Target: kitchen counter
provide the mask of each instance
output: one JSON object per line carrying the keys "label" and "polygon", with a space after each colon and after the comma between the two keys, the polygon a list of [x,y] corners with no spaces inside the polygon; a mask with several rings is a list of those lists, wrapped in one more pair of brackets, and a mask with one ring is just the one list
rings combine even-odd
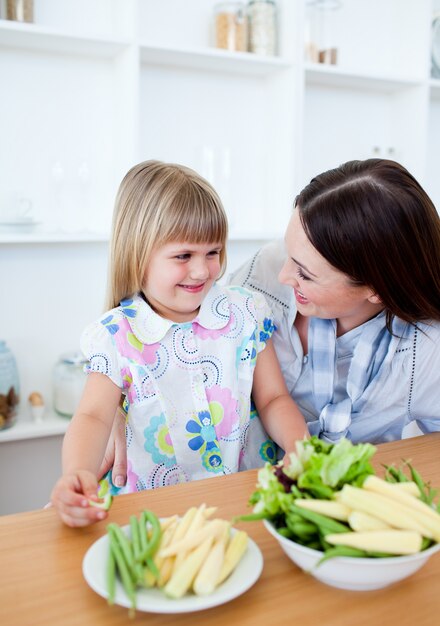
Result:
{"label": "kitchen counter", "polygon": [[[129,623],[127,609],[117,606],[109,607],[106,601],[89,588],[82,575],[82,559],[92,543],[105,533],[107,521],[128,524],[130,514],[138,514],[147,507],[161,516],[181,514],[190,506],[205,503],[219,507],[216,515],[227,519],[250,511],[246,503],[256,484],[256,469],[233,475],[119,497],[114,500],[108,520],[83,529],[72,529],[63,525],[54,510],[48,509],[0,517],[0,623],[5,626],[78,626],[115,626]],[[390,626],[433,626],[440,621],[440,554],[434,555],[422,569],[408,579],[382,590],[366,592],[349,592],[325,586],[295,567],[260,522],[240,524],[258,544],[264,555],[264,567],[261,577],[249,591],[225,605],[195,613],[176,615],[161,615],[137,612],[134,624],[196,626],[208,623],[212,626],[253,626],[290,623],[296,626],[359,626],[378,623]],[[440,433],[379,445],[375,458],[376,467],[406,459],[412,462],[425,479],[440,487]]]}

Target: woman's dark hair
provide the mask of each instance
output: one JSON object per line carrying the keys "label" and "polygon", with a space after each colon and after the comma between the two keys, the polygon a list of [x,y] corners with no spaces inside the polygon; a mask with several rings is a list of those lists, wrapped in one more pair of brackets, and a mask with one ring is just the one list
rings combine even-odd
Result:
{"label": "woman's dark hair", "polygon": [[409,322],[432,319],[440,320],[440,218],[431,200],[417,181],[402,165],[390,160],[370,159],[363,161],[351,161],[317,176],[302,190],[295,200],[303,227],[310,241],[317,250],[331,265],[349,276],[353,282],[370,287],[381,299],[387,311],[387,325],[390,330],[393,315]]}

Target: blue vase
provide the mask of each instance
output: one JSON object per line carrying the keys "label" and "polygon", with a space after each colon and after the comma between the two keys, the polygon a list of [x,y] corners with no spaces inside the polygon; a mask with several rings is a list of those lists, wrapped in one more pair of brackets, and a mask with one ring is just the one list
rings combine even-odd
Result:
{"label": "blue vase", "polygon": [[18,371],[15,359],[11,351],[7,346],[5,341],[0,341],[0,430],[12,426],[15,421],[19,399],[19,380]]}

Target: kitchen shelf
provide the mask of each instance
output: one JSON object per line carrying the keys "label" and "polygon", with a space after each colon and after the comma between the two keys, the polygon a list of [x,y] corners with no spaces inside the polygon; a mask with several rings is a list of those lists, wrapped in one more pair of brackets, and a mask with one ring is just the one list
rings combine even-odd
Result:
{"label": "kitchen shelf", "polygon": [[47,232],[25,233],[0,233],[0,244],[41,244],[74,243],[107,243],[110,235],[102,233],[73,233]]}
{"label": "kitchen shelf", "polygon": [[[108,243],[110,238],[108,234],[100,233],[59,233],[55,232],[47,233],[0,233],[0,245],[31,244],[87,243]],[[235,231],[231,231],[229,236],[228,241],[268,241],[273,239],[282,238],[283,234],[279,232],[269,231],[249,231],[243,232]]]}
{"label": "kitchen shelf", "polygon": [[284,59],[276,56],[270,57],[258,55],[246,52],[233,52],[212,48],[196,48],[192,49],[175,47],[159,46],[154,46],[146,44],[140,44],[140,61],[145,64],[219,72],[226,72],[258,76],[265,76],[290,68],[291,64]]}
{"label": "kitchen shelf", "polygon": [[33,52],[46,52],[56,54],[65,54],[89,56],[97,58],[114,58],[131,44],[127,41],[103,38],[99,37],[84,37],[60,32],[33,24],[19,23],[0,19],[0,46],[15,49],[20,49]]}
{"label": "kitchen shelf", "polygon": [[68,418],[57,417],[54,413],[49,413],[39,422],[33,422],[27,417],[22,414],[18,415],[16,423],[11,427],[4,430],[0,430],[0,444],[2,443],[26,440],[55,436],[59,436],[64,435],[70,422]]}
{"label": "kitchen shelf", "polygon": [[350,70],[345,70],[337,66],[305,63],[305,75],[306,85],[311,86],[316,85],[334,88],[334,87],[390,93],[401,90],[422,85],[424,81],[417,78],[406,78],[387,75],[361,73]]}

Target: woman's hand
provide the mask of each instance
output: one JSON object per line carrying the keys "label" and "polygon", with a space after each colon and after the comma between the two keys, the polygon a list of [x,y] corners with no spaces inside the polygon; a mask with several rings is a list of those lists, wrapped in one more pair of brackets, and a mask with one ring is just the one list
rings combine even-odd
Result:
{"label": "woman's hand", "polygon": [[88,500],[97,500],[98,482],[96,478],[92,472],[85,470],[80,470],[75,473],[64,475],[58,480],[53,489],[51,495],[51,503],[57,510],[60,517],[65,524],[71,527],[83,527],[104,519],[108,516],[107,512],[90,505]]}
{"label": "woman's hand", "polygon": [[112,429],[103,460],[100,469],[99,474],[101,477],[107,473],[112,468],[112,481],[115,486],[120,487],[124,486],[126,482],[127,472],[127,456],[125,430],[125,413],[119,405],[115,414]]}

